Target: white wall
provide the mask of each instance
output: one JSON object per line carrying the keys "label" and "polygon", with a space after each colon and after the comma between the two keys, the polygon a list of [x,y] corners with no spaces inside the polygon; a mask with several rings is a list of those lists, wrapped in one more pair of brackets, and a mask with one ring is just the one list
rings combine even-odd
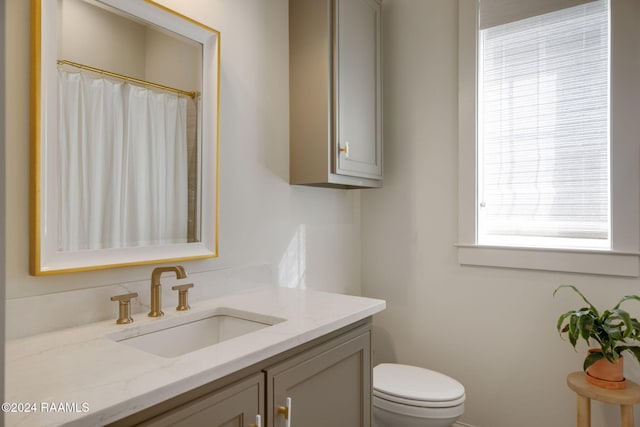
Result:
{"label": "white wall", "polygon": [[[580,287],[596,304],[611,307],[622,295],[639,292],[640,280],[561,273],[459,266],[454,245],[457,240],[458,143],[457,136],[457,2],[450,0],[385,0],[383,8],[384,60],[385,187],[381,190],[362,192],[362,267],[363,295],[387,299],[387,310],[374,318],[374,361],[395,361],[433,368],[457,378],[465,385],[467,393],[466,411],[461,421],[479,427],[562,427],[575,425],[575,397],[565,384],[567,373],[581,369],[584,347],[577,353],[556,334],[555,323],[560,313],[576,307],[579,302],[570,292],[552,299],[552,292],[559,283],[571,283]],[[593,425],[619,426],[619,408],[593,403]],[[638,363],[627,358],[626,377],[640,381]],[[631,303],[628,308],[640,314],[640,307]]]}
{"label": "white wall", "polygon": [[[220,193],[220,258],[183,263],[198,288],[210,290],[209,294],[235,292],[238,281],[250,287],[244,269],[263,264],[271,271],[269,279],[283,286],[295,286],[353,294],[360,294],[360,195],[358,191],[297,187],[288,185],[288,0],[194,0],[188,1],[166,0],[161,2],[221,32]],[[6,216],[7,224],[7,270],[8,336],[13,337],[70,325],[60,323],[63,318],[75,323],[116,316],[116,307],[108,299],[122,284],[142,287],[147,284],[153,266],[146,266],[43,277],[28,276],[29,115],[29,1],[9,0],[7,6],[6,76],[8,81],[6,114],[7,174]],[[62,316],[63,308],[49,308],[54,303],[72,305],[71,316]]]}

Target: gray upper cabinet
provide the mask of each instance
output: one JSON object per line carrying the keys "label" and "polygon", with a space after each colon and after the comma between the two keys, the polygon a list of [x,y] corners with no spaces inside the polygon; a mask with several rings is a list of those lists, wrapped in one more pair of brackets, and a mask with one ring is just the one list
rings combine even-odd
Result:
{"label": "gray upper cabinet", "polygon": [[290,183],[330,187],[351,188],[382,187],[382,155],[381,8],[379,0],[289,0],[290,37]]}

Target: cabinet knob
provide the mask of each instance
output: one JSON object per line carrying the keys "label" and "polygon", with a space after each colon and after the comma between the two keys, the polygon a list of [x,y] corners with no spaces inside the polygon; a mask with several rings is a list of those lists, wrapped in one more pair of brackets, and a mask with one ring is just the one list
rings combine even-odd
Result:
{"label": "cabinet knob", "polygon": [[292,403],[292,399],[289,397],[287,397],[285,406],[282,406],[278,407],[277,413],[283,415],[285,420],[285,427],[291,427],[291,423]]}
{"label": "cabinet knob", "polygon": [[133,319],[131,316],[130,307],[130,303],[131,299],[138,297],[138,293],[133,293],[124,294],[110,297],[111,301],[119,301],[119,315],[116,324],[125,324],[132,323]]}
{"label": "cabinet knob", "polygon": [[338,148],[340,153],[344,153],[346,158],[350,157],[349,156],[349,142],[347,141],[345,141],[344,145]]}

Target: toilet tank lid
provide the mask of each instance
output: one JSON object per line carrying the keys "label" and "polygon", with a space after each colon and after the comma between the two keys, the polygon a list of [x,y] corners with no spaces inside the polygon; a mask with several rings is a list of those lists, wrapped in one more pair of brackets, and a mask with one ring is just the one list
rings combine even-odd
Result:
{"label": "toilet tank lid", "polygon": [[382,363],[373,368],[373,388],[386,394],[412,400],[423,401],[440,402],[457,400],[464,396],[465,391],[463,385],[454,379],[438,372],[414,366],[398,364]]}

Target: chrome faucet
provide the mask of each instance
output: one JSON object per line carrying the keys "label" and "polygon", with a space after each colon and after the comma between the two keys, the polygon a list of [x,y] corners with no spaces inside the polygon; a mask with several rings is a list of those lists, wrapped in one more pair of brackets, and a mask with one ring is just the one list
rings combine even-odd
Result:
{"label": "chrome faucet", "polygon": [[148,314],[149,317],[159,317],[164,315],[161,309],[162,308],[161,299],[161,284],[160,280],[162,273],[169,272],[175,272],[177,279],[182,279],[187,277],[187,274],[182,266],[170,266],[166,267],[157,267],[152,271],[150,292],[151,296],[150,304],[151,308]]}

